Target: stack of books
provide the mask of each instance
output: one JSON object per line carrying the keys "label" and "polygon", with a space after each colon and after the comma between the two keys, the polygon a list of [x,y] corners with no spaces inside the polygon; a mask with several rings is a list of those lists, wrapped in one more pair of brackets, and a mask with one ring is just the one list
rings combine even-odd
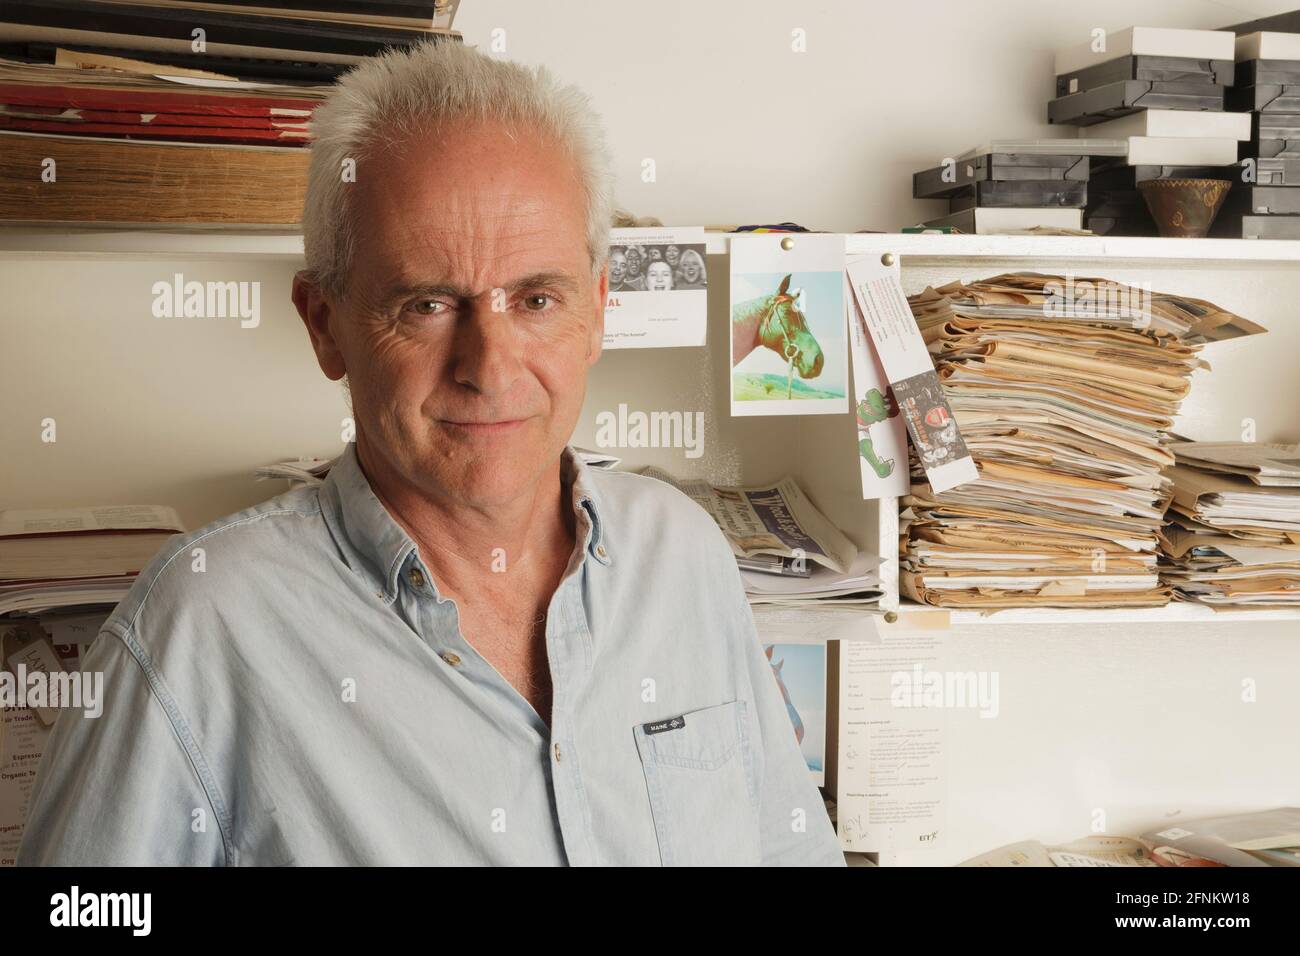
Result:
{"label": "stack of books", "polygon": [[1017,273],[965,284],[957,282],[910,297],[910,305],[933,359],[962,437],[979,470],[979,479],[937,494],[932,490],[913,454],[912,485],[901,519],[903,543],[901,590],[913,600],[944,607],[990,609],[1006,607],[1136,607],[1165,605],[1171,594],[1157,574],[1158,540],[1171,483],[1161,472],[1175,460],[1162,441],[1187,393],[1202,343],[1264,330],[1207,302],[1138,289],[1105,280]]}
{"label": "stack of books", "polygon": [[1258,32],[1239,37],[1236,43],[1236,84],[1230,92],[1229,103],[1248,126],[1249,135],[1241,145],[1243,168],[1251,174],[1239,177],[1211,229],[1212,235],[1236,238],[1300,238],[1300,179],[1300,33]]}
{"label": "stack of books", "polygon": [[102,613],[103,618],[126,594],[136,577],[169,538],[185,530],[173,508],[156,506],[111,506],[63,509],[0,510],[0,616],[40,616],[52,613]]}
{"label": "stack of books", "polygon": [[1225,111],[1226,97],[1234,81],[1234,36],[1233,32],[1134,27],[1105,35],[1104,44],[1094,41],[1058,51],[1055,61],[1055,96],[1048,105],[1049,122],[1075,126],[1081,136],[1120,139],[1126,144],[1124,156],[1094,163],[1084,223],[1097,234],[1156,235],[1156,226],[1137,187],[1145,180],[1194,178],[1235,179],[1240,143],[1250,139],[1250,124],[1239,114]]}
{"label": "stack of books", "polygon": [[308,121],[338,75],[369,55],[432,38],[459,39],[450,28],[450,6],[442,0],[267,0],[259,3],[114,0],[8,0],[0,9],[0,221],[92,225],[144,224],[199,228],[258,227],[292,230],[300,223],[308,168]]}
{"label": "stack of books", "polygon": [[1163,534],[1161,574],[1178,598],[1221,608],[1300,608],[1300,445],[1232,442],[1216,443],[1183,442],[1169,445],[1178,462],[1168,473],[1173,482],[1173,497]]}
{"label": "stack of books", "polygon": [[389,47],[410,45],[433,36],[455,35],[450,26],[457,4],[443,0],[139,0],[7,0],[0,8],[0,54],[33,62],[51,62],[59,48],[117,56],[133,56],[175,68],[220,72],[247,79],[315,83],[328,82],[356,63]]}

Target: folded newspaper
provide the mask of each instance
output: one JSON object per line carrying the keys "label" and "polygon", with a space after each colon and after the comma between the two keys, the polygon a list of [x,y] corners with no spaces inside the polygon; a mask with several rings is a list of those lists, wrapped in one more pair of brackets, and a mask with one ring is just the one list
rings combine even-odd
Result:
{"label": "folded newspaper", "polygon": [[779,576],[741,568],[741,575],[750,604],[791,607],[836,606],[848,609],[875,606],[881,597],[879,574],[879,557],[860,552],[852,561],[847,572],[842,574],[821,566],[814,567],[807,576]]}
{"label": "folded newspaper", "polygon": [[729,542],[737,558],[752,558],[763,555],[810,560],[841,575],[848,573],[859,549],[816,508],[793,479],[786,477],[774,484],[754,487],[717,487],[699,479],[678,479],[660,469],[648,466],[639,473],[671,484],[693,499],[711,515]]}

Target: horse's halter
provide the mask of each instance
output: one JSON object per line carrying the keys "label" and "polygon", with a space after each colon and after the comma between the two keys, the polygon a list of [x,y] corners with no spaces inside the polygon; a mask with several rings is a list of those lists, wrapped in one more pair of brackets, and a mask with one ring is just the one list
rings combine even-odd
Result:
{"label": "horse's halter", "polygon": [[[801,351],[800,347],[792,342],[787,323],[781,322],[780,329],[783,344],[782,353],[787,362],[787,399],[792,398],[792,391],[794,364]],[[783,301],[793,303],[795,297],[782,293],[774,296],[772,303],[760,323],[758,330],[760,340],[765,340],[766,332],[770,331],[770,323],[776,318],[777,308]]]}
{"label": "horse's halter", "polygon": [[[777,313],[777,307],[782,301],[793,302],[795,297],[783,294],[775,295],[771,304],[759,324],[759,335],[760,341],[766,338],[766,333],[771,331],[771,324]],[[793,365],[794,360],[799,354],[800,348],[792,342],[789,330],[786,323],[782,322],[779,330],[781,334],[783,346],[782,354],[789,364]]]}

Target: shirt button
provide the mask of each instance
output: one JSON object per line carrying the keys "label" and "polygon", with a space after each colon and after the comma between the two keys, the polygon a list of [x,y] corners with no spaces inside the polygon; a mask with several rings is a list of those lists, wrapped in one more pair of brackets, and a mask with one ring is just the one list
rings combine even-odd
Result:
{"label": "shirt button", "polygon": [[558,742],[554,744],[553,751],[556,762],[560,762],[562,758],[560,745]]}
{"label": "shirt button", "polygon": [[458,666],[462,663],[462,659],[456,654],[450,651],[445,651],[440,655],[445,662],[453,667]]}
{"label": "shirt button", "polygon": [[596,554],[600,557],[605,558],[606,554],[605,548],[601,545],[598,545],[596,549]]}
{"label": "shirt button", "polygon": [[412,587],[419,589],[423,588],[425,582],[425,578],[421,570],[417,567],[412,567],[408,574],[408,579]]}

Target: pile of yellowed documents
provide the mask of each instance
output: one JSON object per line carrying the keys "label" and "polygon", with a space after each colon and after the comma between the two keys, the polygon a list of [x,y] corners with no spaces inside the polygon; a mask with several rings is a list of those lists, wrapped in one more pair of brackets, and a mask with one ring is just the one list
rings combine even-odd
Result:
{"label": "pile of yellowed documents", "polygon": [[1161,472],[1175,461],[1162,441],[1189,389],[1191,372],[1206,364],[1197,356],[1203,343],[1265,331],[1258,326],[1208,303],[1099,279],[1015,273],[966,284],[956,282],[912,296],[908,301],[929,349],[960,431],[980,473],[978,480],[935,494],[914,459],[911,491],[902,514],[902,591],[914,600],[945,607],[986,609],[1032,606],[1141,607],[1167,604],[1171,591],[1158,579],[1158,537],[1171,486]]}
{"label": "pile of yellowed documents", "polygon": [[1164,532],[1162,576],[1179,598],[1221,608],[1300,607],[1300,445],[1233,442],[1217,443],[1184,442],[1170,445],[1178,464],[1168,472],[1174,483],[1173,498]]}

